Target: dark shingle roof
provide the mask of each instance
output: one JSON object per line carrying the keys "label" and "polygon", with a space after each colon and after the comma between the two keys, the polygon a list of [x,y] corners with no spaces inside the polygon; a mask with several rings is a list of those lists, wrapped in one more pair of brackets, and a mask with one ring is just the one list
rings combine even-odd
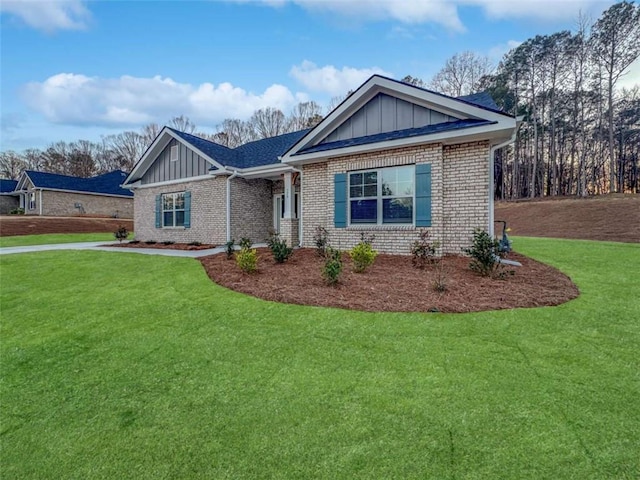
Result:
{"label": "dark shingle roof", "polygon": [[57,174],[27,170],[25,172],[36,188],[64,190],[92,193],[97,193],[110,195],[133,196],[131,191],[120,187],[127,177],[125,172],[117,170],[98,176],[87,178],[83,178]]}
{"label": "dark shingle roof", "polygon": [[469,119],[430,125],[420,127],[381,133],[372,135],[320,144],[314,146],[297,152],[294,156],[304,154],[348,147],[404,138],[408,138],[416,136],[439,133],[448,131],[459,130],[472,127],[497,123],[486,120]]}
{"label": "dark shingle roof", "polygon": [[492,110],[499,111],[503,113],[495,102],[492,96],[486,91],[478,93],[456,97],[459,100]]}
{"label": "dark shingle roof", "polygon": [[0,193],[9,193],[14,191],[17,185],[17,181],[14,180],[0,179]]}
{"label": "dark shingle roof", "polygon": [[206,155],[218,162],[224,165],[229,165],[236,162],[236,153],[234,150],[219,144],[204,139],[200,137],[182,132],[169,127],[166,127],[181,138],[204,153]]}

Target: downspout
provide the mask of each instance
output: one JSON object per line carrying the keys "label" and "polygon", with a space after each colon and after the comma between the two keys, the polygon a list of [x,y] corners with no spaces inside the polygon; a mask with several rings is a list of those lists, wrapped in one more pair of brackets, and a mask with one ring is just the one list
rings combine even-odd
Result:
{"label": "downspout", "polygon": [[226,182],[226,238],[227,242],[231,241],[231,194],[230,190],[231,186],[231,180],[239,175],[236,169],[231,175],[227,177]]}
{"label": "downspout", "polygon": [[522,117],[518,117],[516,120],[516,127],[513,132],[511,137],[507,140],[501,143],[491,146],[489,153],[489,209],[488,232],[491,237],[495,237],[494,222],[494,189],[495,185],[494,172],[494,161],[495,151],[506,146],[514,143],[516,139],[518,128],[521,122]]}
{"label": "downspout", "polygon": [[42,189],[40,189],[39,192],[39,215],[42,216],[43,214],[42,197]]}

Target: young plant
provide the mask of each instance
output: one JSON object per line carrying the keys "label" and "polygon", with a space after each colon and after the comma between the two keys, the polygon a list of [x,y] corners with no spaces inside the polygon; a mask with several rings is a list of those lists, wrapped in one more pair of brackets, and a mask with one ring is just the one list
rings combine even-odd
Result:
{"label": "young plant", "polygon": [[235,241],[236,240],[232,239],[231,240],[225,243],[225,251],[227,260],[232,260],[235,252]]}
{"label": "young plant", "polygon": [[412,260],[412,265],[416,268],[423,269],[428,265],[433,264],[436,260],[436,251],[440,245],[438,241],[432,242],[430,240],[428,230],[423,229],[419,231],[419,239],[414,242],[411,248]]}
{"label": "young plant", "polygon": [[363,240],[350,250],[349,254],[353,263],[353,268],[355,273],[363,273],[367,268],[373,264],[378,254],[378,252],[373,249],[370,242],[368,242],[363,239]]}
{"label": "young plant", "polygon": [[338,282],[343,269],[342,256],[340,251],[327,245],[325,248],[325,254],[324,256],[325,260],[322,269],[322,275],[326,283],[331,286],[335,286]]}
{"label": "young plant", "polygon": [[321,226],[317,226],[313,238],[314,242],[318,256],[323,257],[323,259],[326,255],[326,251],[329,246],[328,232],[325,228]]}
{"label": "young plant", "polygon": [[114,236],[120,243],[127,238],[129,233],[126,227],[124,226],[119,226],[115,233],[114,231]]}
{"label": "young plant", "polygon": [[258,260],[257,255],[257,250],[249,247],[247,248],[241,248],[241,250],[235,254],[236,262],[238,266],[243,272],[251,274],[257,272],[257,264]]}
{"label": "young plant", "polygon": [[473,242],[471,247],[462,250],[472,258],[469,266],[471,270],[482,276],[500,276],[498,273],[501,267],[500,260],[504,254],[500,250],[499,240],[491,237],[484,229],[476,229],[473,233]]}
{"label": "young plant", "polygon": [[239,245],[241,249],[249,249],[251,248],[253,244],[251,240],[247,237],[242,237],[239,242]]}
{"label": "young plant", "polygon": [[445,266],[444,259],[440,259],[436,260],[436,265],[434,271],[434,278],[432,283],[432,287],[435,292],[441,293],[445,292],[448,288],[449,280],[449,272],[447,267]]}
{"label": "young plant", "polygon": [[278,234],[273,233],[270,237],[267,242],[267,244],[271,251],[276,262],[277,263],[283,263],[292,255],[293,251],[292,247],[287,246],[286,240],[281,239]]}

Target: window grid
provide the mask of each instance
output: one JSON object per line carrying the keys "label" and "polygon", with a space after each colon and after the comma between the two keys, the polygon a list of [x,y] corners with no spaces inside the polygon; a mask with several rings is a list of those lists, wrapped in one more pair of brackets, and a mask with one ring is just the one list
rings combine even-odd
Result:
{"label": "window grid", "polygon": [[164,228],[179,227],[184,227],[185,211],[184,191],[172,193],[162,194],[161,202],[162,208],[162,225]]}

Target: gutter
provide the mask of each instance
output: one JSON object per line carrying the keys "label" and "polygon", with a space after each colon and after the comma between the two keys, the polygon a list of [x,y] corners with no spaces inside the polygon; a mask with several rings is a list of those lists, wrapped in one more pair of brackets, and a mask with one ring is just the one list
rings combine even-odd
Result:
{"label": "gutter", "polygon": [[521,116],[516,118],[516,126],[513,131],[512,136],[507,140],[490,147],[489,156],[489,210],[488,233],[493,237],[495,236],[494,221],[495,218],[494,213],[494,206],[495,202],[494,197],[495,182],[494,175],[494,161],[495,151],[499,149],[514,143],[516,139],[519,126],[521,124],[524,117]]}
{"label": "gutter", "polygon": [[[299,230],[298,234],[299,238],[299,242],[298,246],[301,247],[303,246],[303,231],[304,233],[303,224],[303,207],[304,201],[303,186],[302,182],[303,180],[303,171],[294,167],[291,167],[293,171],[299,173],[300,177],[300,204],[298,220],[300,221],[298,226]],[[293,184],[292,188],[295,192],[295,187]]]}
{"label": "gutter", "polygon": [[[230,190],[231,186],[231,180],[239,175],[238,171],[236,169],[231,175],[227,177],[226,182],[226,236],[227,242],[231,241],[231,194]],[[227,172],[231,173],[231,170],[227,170]]]}

